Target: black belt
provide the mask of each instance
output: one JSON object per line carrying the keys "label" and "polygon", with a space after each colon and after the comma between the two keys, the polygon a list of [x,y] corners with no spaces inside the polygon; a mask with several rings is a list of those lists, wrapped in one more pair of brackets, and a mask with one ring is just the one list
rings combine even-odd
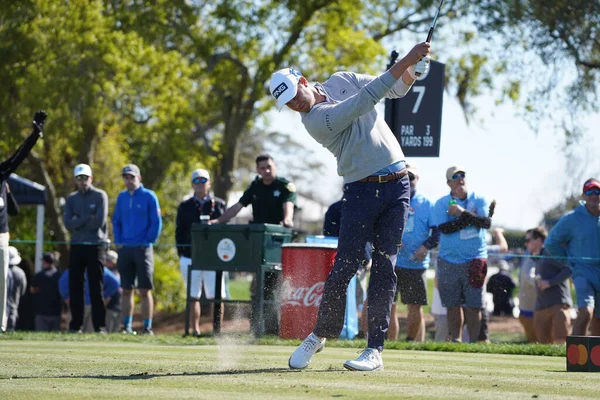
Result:
{"label": "black belt", "polygon": [[408,174],[407,168],[402,170],[391,173],[387,175],[383,175],[369,176],[365,178],[361,179],[355,182],[366,182],[385,183],[401,179]]}

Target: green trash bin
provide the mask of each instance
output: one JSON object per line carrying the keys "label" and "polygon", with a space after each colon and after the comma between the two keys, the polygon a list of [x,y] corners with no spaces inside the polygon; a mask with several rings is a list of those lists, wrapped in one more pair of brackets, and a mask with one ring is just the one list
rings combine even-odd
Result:
{"label": "green trash bin", "polygon": [[192,270],[212,270],[217,271],[215,294],[214,332],[218,333],[220,329],[219,323],[221,284],[222,271],[239,272],[251,272],[256,274],[257,284],[257,295],[253,307],[258,313],[258,325],[253,332],[259,337],[264,331],[264,325],[263,312],[265,301],[263,296],[265,272],[281,271],[281,245],[291,242],[292,230],[283,226],[270,224],[223,225],[192,224],[192,265],[188,270],[188,284],[186,322],[186,336],[189,329],[189,284]]}

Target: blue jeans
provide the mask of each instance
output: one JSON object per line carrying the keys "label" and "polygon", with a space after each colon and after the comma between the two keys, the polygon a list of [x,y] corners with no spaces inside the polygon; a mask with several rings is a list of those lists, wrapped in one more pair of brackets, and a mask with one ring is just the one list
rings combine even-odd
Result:
{"label": "blue jeans", "polygon": [[338,245],[338,249],[334,265],[326,281],[314,333],[320,337],[338,337],[343,327],[347,286],[359,267],[366,259],[365,246],[368,240],[373,243],[371,274],[367,293],[368,303],[368,347],[382,350],[386,333],[389,326],[389,318],[396,288],[395,264],[410,203],[410,189],[408,175],[401,179],[387,183],[355,182],[346,184],[344,188],[344,199],[342,207]]}

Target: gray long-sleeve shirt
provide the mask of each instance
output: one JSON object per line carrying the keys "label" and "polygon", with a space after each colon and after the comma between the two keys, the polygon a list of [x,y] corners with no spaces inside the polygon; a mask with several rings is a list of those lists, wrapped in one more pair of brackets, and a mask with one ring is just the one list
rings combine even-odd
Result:
{"label": "gray long-sleeve shirt", "polygon": [[549,258],[543,258],[538,261],[536,268],[536,274],[540,279],[549,281],[550,288],[543,290],[537,289],[536,310],[544,309],[559,304],[564,304],[572,306],[572,299],[569,284],[569,278],[571,275],[571,269],[565,263],[560,260],[550,258],[550,254],[546,249],[542,249],[541,255]]}
{"label": "gray long-sleeve shirt", "polygon": [[322,84],[316,84],[315,88],[327,97],[326,101],[314,105],[308,113],[301,113],[302,122],[310,135],[337,157],[338,175],[342,176],[346,184],[366,177],[393,163],[404,160],[404,155],[396,138],[382,117],[378,115],[375,106],[383,97],[392,98],[401,97],[400,93],[401,78],[397,81],[389,71],[378,77],[358,74],[350,72],[337,72]]}
{"label": "gray long-sleeve shirt", "polygon": [[63,214],[64,223],[67,229],[71,234],[71,242],[77,244],[90,243],[95,244],[108,242],[107,224],[108,206],[108,198],[106,192],[92,186],[85,192],[76,191],[72,193],[67,197]]}

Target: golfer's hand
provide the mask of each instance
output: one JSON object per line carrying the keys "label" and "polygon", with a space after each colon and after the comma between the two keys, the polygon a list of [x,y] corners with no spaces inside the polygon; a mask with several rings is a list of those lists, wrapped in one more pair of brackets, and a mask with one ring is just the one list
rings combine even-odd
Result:
{"label": "golfer's hand", "polygon": [[405,57],[405,59],[410,65],[414,65],[418,63],[422,59],[430,54],[430,44],[426,42],[422,42],[414,46]]}
{"label": "golfer's hand", "polygon": [[415,65],[414,70],[416,76],[418,77],[427,74],[429,70],[430,64],[430,56],[425,56]]}

